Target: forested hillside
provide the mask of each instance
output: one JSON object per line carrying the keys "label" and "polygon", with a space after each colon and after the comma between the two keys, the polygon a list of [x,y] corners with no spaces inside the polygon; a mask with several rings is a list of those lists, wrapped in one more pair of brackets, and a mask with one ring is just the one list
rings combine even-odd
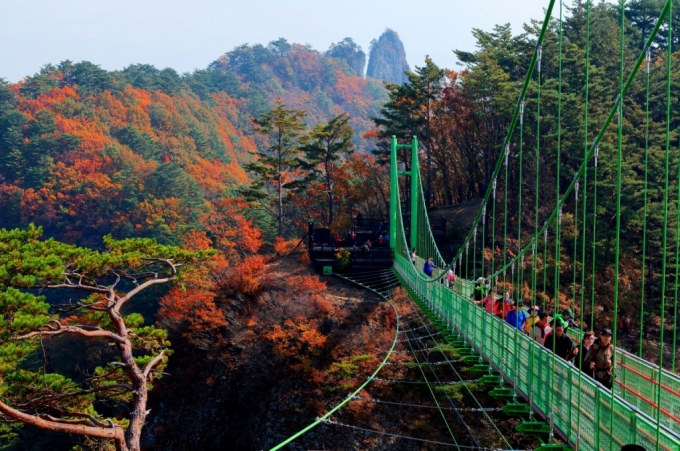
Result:
{"label": "forested hillside", "polygon": [[[531,20],[519,34],[506,24],[489,31],[475,29],[476,51],[455,50],[463,70],[444,69],[429,58],[404,75],[388,71],[399,84],[363,77],[366,54],[349,38],[322,52],[281,39],[266,45],[240,45],[202,69],[186,74],[139,64],[111,73],[90,62],[52,64],[17,83],[0,82],[0,408],[10,405],[0,416],[0,449],[189,449],[264,449],[293,434],[359,386],[373,371],[398,329],[395,312],[384,302],[338,280],[313,275],[303,238],[310,220],[344,235],[354,214],[384,218],[389,197],[386,157],[393,134],[403,145],[418,137],[423,192],[431,210],[455,204],[469,217],[489,185],[498,182],[495,209],[489,202],[483,238],[465,253],[473,263],[459,264],[455,276],[488,275],[504,248],[514,257],[553,211],[619,92],[619,10],[604,1],[591,8],[590,66],[586,66],[585,4],[576,0],[566,10],[561,48],[557,21],[550,25],[542,50],[540,81],[536,72],[526,95],[521,133],[517,128],[507,152],[507,178],[492,179],[541,25]],[[677,329],[677,306],[661,324],[662,278],[668,288],[678,273],[661,270],[664,214],[665,98],[665,52],[669,44],[675,52],[672,75],[672,118],[680,114],[680,39],[670,43],[659,37],[649,52],[649,115],[644,70],[640,72],[624,102],[620,309],[633,318],[633,334],[618,340],[617,347],[658,349],[660,331]],[[600,144],[598,166],[588,166],[587,209],[577,210],[573,197],[563,205],[561,232],[547,231],[537,259],[512,269],[512,297],[534,303],[528,284],[534,269],[539,276],[536,303],[572,309],[591,326],[612,327],[615,238],[617,135],[611,125]],[[341,412],[347,421],[433,440],[444,440],[447,432],[433,427],[438,412],[415,414],[391,408],[381,411],[364,401],[398,394],[415,403],[426,390],[369,386]],[[660,4],[655,0],[634,0],[626,10],[625,74],[630,71]],[[298,449],[345,446],[355,449],[395,449],[394,443],[375,436],[359,440],[354,430],[317,429],[293,445]],[[680,246],[680,184],[671,176],[667,265],[676,269]],[[397,364],[380,374],[414,383],[421,368],[406,356],[406,344],[397,345]],[[379,54],[405,68],[395,32],[389,32]],[[467,230],[462,220],[447,223],[447,246],[459,250]],[[677,122],[671,123],[671,175],[679,172]],[[349,252],[337,249],[338,267],[348,264]],[[402,198],[408,206],[409,180],[403,177]],[[399,316],[414,308],[397,302]],[[410,170],[407,149],[398,158]],[[647,333],[639,336],[640,319]],[[680,38],[680,17],[674,20]]]}
{"label": "forested hillside", "polygon": [[0,210],[0,228],[22,227],[32,222],[44,227],[46,235],[85,245],[97,246],[108,232],[115,237],[150,236],[162,242],[179,243],[186,231],[197,228],[199,218],[207,214],[217,200],[236,193],[236,188],[249,180],[243,165],[255,160],[253,154],[265,138],[255,134],[252,119],[269,110],[279,97],[288,107],[306,111],[305,126],[312,127],[342,113],[350,113],[356,148],[366,152],[366,144],[359,134],[370,127],[369,115],[376,115],[386,95],[381,82],[357,76],[356,68],[363,52],[348,38],[324,53],[280,39],[267,45],[240,46],[218,58],[205,69],[181,75],[170,69],[159,70],[150,65],[132,65],[121,71],[109,72],[90,62],[73,63],[69,61],[44,66],[40,72],[13,85],[0,80]]}
{"label": "forested hillside", "polygon": [[[408,76],[410,84],[388,85],[390,99],[382,110],[374,136],[381,155],[389,150],[389,138],[395,134],[404,144],[417,135],[421,146],[421,171],[425,196],[432,207],[456,204],[484,194],[492,182],[493,167],[505,151],[502,147],[535,46],[541,23],[534,20],[525,25],[522,32],[514,33],[509,24],[495,26],[493,30],[473,30],[478,49],[474,51],[455,50],[466,69],[458,72],[441,68],[429,59]],[[588,128],[585,123],[586,49],[586,2],[578,0],[567,6],[563,28],[561,89],[559,73],[559,30],[557,20],[550,24],[542,50],[542,70],[540,74],[540,113],[538,71],[533,76],[526,95],[522,135],[518,124],[509,147],[507,179],[499,176],[495,223],[496,238],[495,255],[500,258],[504,242],[512,255],[517,255],[520,221],[522,247],[531,241],[535,225],[541,228],[583,161],[584,153],[600,130],[619,92],[620,46],[618,6],[603,2],[592,6],[590,24]],[[646,71],[641,67],[624,102],[622,179],[621,282],[626,287],[619,299],[620,314],[629,314],[639,326],[638,312],[644,286],[646,327],[656,332],[660,310],[664,154],[666,143],[666,73],[667,25],[663,25],[650,51],[649,136],[646,141]],[[561,274],[560,306],[579,309],[582,288],[585,300],[596,299],[594,309],[587,301],[584,314],[590,324],[592,312],[596,326],[608,324],[612,316],[615,238],[617,134],[615,117],[599,146],[596,207],[593,181],[596,176],[592,161],[588,169],[586,228],[581,201],[575,228],[573,195],[565,202],[559,258],[556,262],[554,229],[547,235],[547,254],[537,257],[537,273]],[[661,10],[662,2],[641,0],[628,3],[625,12],[624,75],[628,77]],[[674,18],[671,103],[671,149],[677,149],[680,75],[680,22]],[[677,153],[670,159],[669,230],[676,230],[678,204]],[[556,288],[551,277],[537,286],[549,306],[555,298]],[[483,260],[478,246],[478,271],[490,273],[491,249],[485,250]],[[676,232],[668,234],[669,265],[675,266]],[[641,284],[642,248],[647,241],[645,284]],[[458,249],[464,237],[451,228],[452,247]],[[586,262],[581,256],[583,235],[587,236]],[[410,156],[404,150],[399,156],[408,168]],[[526,280],[524,288],[525,302],[532,302]],[[646,157],[648,161],[647,195],[644,190]],[[507,216],[501,199],[507,187]],[[580,283],[581,268],[586,268],[583,287]],[[492,221],[488,220],[486,234],[490,237]],[[403,185],[403,196],[408,197],[408,186]],[[507,239],[502,233],[507,218]],[[646,223],[648,232],[644,240],[642,231]],[[674,282],[669,272],[666,286]]]}

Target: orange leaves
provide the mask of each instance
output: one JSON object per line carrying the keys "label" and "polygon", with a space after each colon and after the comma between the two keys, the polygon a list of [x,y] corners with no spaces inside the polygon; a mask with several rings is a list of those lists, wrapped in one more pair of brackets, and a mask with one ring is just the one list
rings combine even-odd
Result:
{"label": "orange leaves", "polygon": [[204,232],[194,231],[189,231],[185,237],[183,241],[185,248],[191,251],[195,251],[206,250],[211,248],[211,242]]}
{"label": "orange leaves", "polygon": [[277,255],[286,255],[293,251],[300,241],[299,239],[295,239],[287,240],[277,235],[273,244],[274,249]]}
{"label": "orange leaves", "polygon": [[293,369],[306,371],[310,369],[310,361],[309,357],[317,352],[325,345],[328,338],[318,331],[315,321],[298,315],[294,320],[288,319],[281,325],[274,325],[271,331],[265,335],[265,338],[273,343],[273,351],[278,356],[292,360],[290,365]]}
{"label": "orange leaves", "polygon": [[287,279],[287,283],[290,287],[294,287],[298,291],[307,293],[311,295],[317,295],[322,293],[326,291],[327,287],[326,283],[319,280],[318,276],[308,275],[304,275],[302,276],[292,276]]}
{"label": "orange leaves", "polygon": [[240,199],[224,199],[213,203],[211,213],[201,219],[205,229],[212,235],[216,248],[225,252],[228,258],[233,258],[240,255],[252,254],[258,251],[263,243],[262,232],[253,226],[252,222],[246,219],[241,215],[241,211],[248,205]]}
{"label": "orange leaves", "polygon": [[162,298],[160,304],[159,317],[163,325],[178,330],[186,330],[189,335],[199,332],[211,331],[227,325],[223,313],[215,306],[215,294],[208,290],[189,288],[183,291],[178,286],[173,286],[168,294]]}
{"label": "orange leaves", "polygon": [[238,292],[249,296],[253,296],[257,294],[262,290],[265,283],[265,257],[260,255],[252,255],[244,258],[242,262],[234,269],[234,272],[230,279],[232,288]]}
{"label": "orange leaves", "polygon": [[286,282],[289,287],[297,293],[311,296],[315,307],[317,308],[320,313],[327,315],[333,311],[333,304],[324,298],[324,294],[327,289],[327,284],[324,282],[319,280],[319,276],[307,275],[301,276],[293,276],[288,278]]}
{"label": "orange leaves", "polygon": [[374,129],[372,129],[361,134],[362,138],[369,140],[374,140],[378,138],[378,131]]}

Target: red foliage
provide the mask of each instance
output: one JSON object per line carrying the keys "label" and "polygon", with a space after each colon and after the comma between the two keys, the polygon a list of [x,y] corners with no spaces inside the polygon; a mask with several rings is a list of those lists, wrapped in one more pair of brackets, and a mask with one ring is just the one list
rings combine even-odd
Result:
{"label": "red foliage", "polygon": [[216,248],[225,252],[228,257],[243,256],[257,252],[263,244],[262,232],[254,226],[252,222],[243,217],[241,213],[244,209],[248,208],[248,204],[241,199],[224,199],[216,202],[212,205],[212,212],[200,219],[206,230],[212,235]]}
{"label": "red foliage", "polygon": [[293,251],[296,247],[300,241],[299,239],[286,240],[278,235],[273,244],[274,249],[277,255],[286,255]]}
{"label": "red foliage", "polygon": [[215,306],[215,293],[207,290],[192,288],[182,290],[175,285],[166,296],[162,298],[160,304],[159,317],[163,325],[178,330],[186,330],[185,335],[193,335],[199,332],[211,331],[228,325],[221,310]]}
{"label": "red foliage", "polygon": [[230,279],[232,289],[248,296],[255,296],[263,289],[265,282],[265,257],[260,255],[252,255],[244,258],[243,260],[234,271]]}
{"label": "red foliage", "polygon": [[273,352],[280,357],[286,358],[291,360],[290,367],[296,370],[310,370],[311,361],[310,356],[317,350],[323,347],[327,339],[316,327],[315,321],[304,317],[298,316],[293,320],[287,319],[282,326],[274,325],[271,331],[266,335],[266,339],[273,343]]}

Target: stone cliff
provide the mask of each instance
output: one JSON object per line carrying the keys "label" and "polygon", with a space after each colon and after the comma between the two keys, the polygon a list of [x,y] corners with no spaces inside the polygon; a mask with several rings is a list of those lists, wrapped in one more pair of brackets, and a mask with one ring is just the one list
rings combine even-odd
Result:
{"label": "stone cliff", "polygon": [[391,29],[387,29],[377,40],[372,41],[370,49],[370,55],[367,72],[367,76],[393,83],[402,83],[407,82],[407,78],[403,71],[410,71],[409,66],[407,62],[404,47],[397,33]]}

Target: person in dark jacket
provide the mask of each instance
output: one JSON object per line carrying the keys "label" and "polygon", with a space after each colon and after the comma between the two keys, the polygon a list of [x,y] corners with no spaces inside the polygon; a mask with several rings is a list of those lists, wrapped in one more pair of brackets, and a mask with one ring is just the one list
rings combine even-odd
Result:
{"label": "person in dark jacket", "polygon": [[595,335],[593,331],[586,331],[583,336],[582,343],[581,342],[579,353],[581,357],[581,371],[585,374],[594,379],[594,373],[590,368],[589,364],[586,363],[585,359],[587,355],[588,350],[593,344],[595,339]]}
{"label": "person in dark jacket", "polygon": [[473,291],[473,297],[476,304],[478,304],[485,299],[487,295],[491,288],[484,284],[484,280],[483,277],[479,277]]}
{"label": "person in dark jacket", "polygon": [[584,361],[594,373],[595,380],[611,390],[613,382],[613,355],[612,334],[611,329],[603,329],[600,333],[600,341],[592,345],[589,349]]}
{"label": "person in dark jacket", "polygon": [[544,346],[548,349],[552,351],[554,346],[554,351],[556,355],[567,361],[570,361],[574,359],[578,353],[578,349],[574,344],[574,343],[565,333],[564,323],[560,320],[554,320],[552,323],[553,330],[545,339]]}

